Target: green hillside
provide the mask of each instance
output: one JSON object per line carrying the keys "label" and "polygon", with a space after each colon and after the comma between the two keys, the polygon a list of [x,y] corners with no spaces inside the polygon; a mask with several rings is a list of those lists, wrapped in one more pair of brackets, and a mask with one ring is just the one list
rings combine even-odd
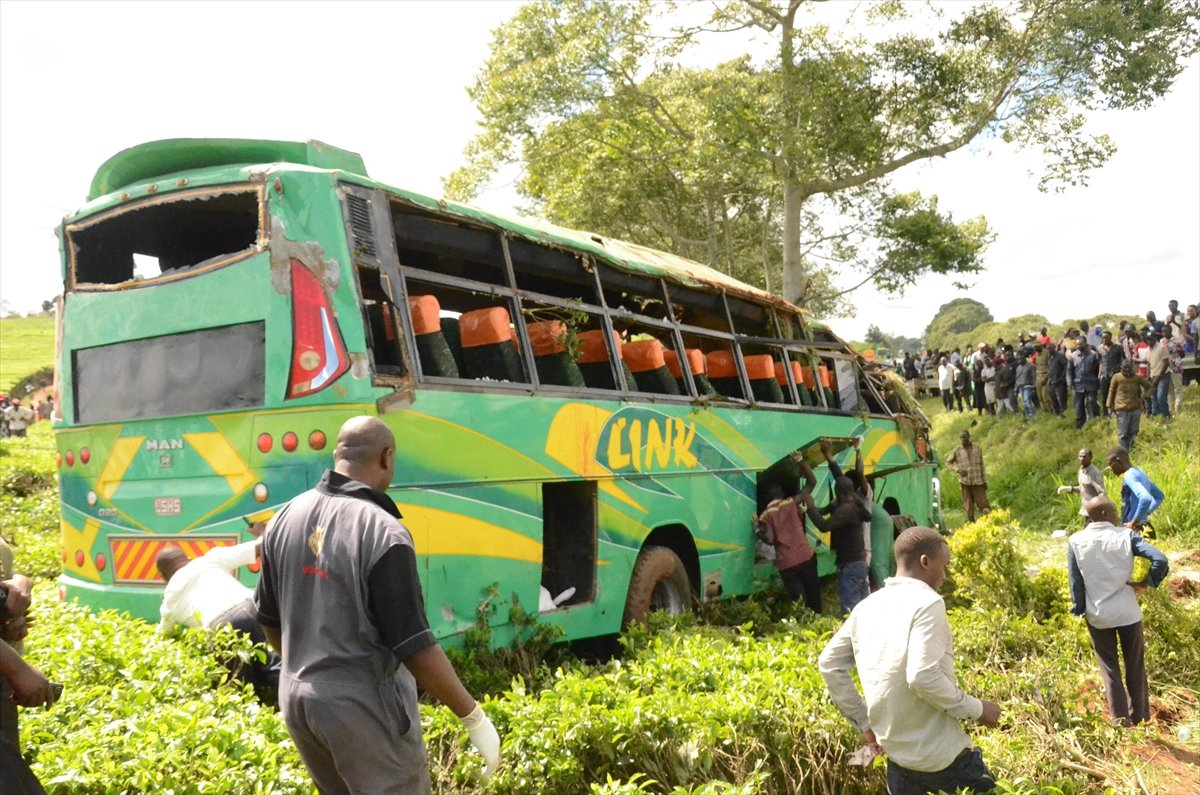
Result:
{"label": "green hillside", "polygon": [[55,317],[51,316],[0,319],[0,392],[8,392],[12,386],[27,376],[54,364]]}

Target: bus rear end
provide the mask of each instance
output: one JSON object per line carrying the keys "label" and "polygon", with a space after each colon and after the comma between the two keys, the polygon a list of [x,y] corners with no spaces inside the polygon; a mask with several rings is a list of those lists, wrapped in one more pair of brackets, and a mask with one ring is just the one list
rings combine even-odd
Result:
{"label": "bus rear end", "polygon": [[[314,169],[220,165],[147,178],[95,199],[59,228],[65,285],[59,358],[58,467],[61,490],[62,594],[96,608],[116,608],[147,619],[156,619],[162,590],[154,559],[161,548],[174,543],[194,557],[215,546],[239,543],[281,503],[314,484],[329,459],[338,426],[370,400],[368,380],[350,377],[351,369],[364,370],[346,351],[363,349],[361,321],[340,326],[337,315],[357,318],[352,286],[340,278],[339,263],[348,262],[343,235],[305,228],[303,218],[339,217],[331,173]],[[257,565],[238,575],[251,585]]]}

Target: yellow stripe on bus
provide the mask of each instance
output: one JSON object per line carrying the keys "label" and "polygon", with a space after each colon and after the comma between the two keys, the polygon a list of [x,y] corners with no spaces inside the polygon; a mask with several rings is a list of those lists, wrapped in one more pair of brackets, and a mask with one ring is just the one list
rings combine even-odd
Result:
{"label": "yellow stripe on bus", "polygon": [[483,520],[434,508],[410,504],[399,504],[404,523],[412,535],[417,553],[424,555],[455,555],[498,558],[542,564],[542,544],[524,535]]}
{"label": "yellow stripe on bus", "polygon": [[120,485],[125,473],[145,440],[144,436],[118,438],[113,444],[112,449],[96,484],[96,492],[107,501],[111,501],[113,496]]}
{"label": "yellow stripe on bus", "polygon": [[250,488],[257,482],[256,477],[229,442],[225,435],[219,432],[185,433],[185,439],[205,460],[215,473],[225,478],[234,495],[238,495]]}
{"label": "yellow stripe on bus", "polygon": [[[85,521],[82,531],[60,518],[60,528],[66,559],[63,563],[63,569],[82,578],[98,583],[101,577],[90,552],[100,529],[99,520],[90,518]],[[76,552],[82,552],[84,562],[80,566],[76,561]]]}
{"label": "yellow stripe on bus", "polygon": [[863,460],[864,470],[868,472],[874,469],[890,447],[901,444],[900,436],[897,431],[890,431],[885,433],[873,444]]}

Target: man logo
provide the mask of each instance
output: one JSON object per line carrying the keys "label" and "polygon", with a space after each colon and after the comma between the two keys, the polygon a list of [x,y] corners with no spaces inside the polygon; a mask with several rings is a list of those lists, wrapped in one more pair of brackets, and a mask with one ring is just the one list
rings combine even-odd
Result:
{"label": "man logo", "polygon": [[319,526],[315,526],[307,541],[308,545],[315,557],[320,557],[323,546],[325,535],[325,529]]}

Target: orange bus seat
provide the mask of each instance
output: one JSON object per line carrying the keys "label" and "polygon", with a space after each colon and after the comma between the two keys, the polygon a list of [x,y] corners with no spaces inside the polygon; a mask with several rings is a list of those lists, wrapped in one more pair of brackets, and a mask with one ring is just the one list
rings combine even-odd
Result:
{"label": "orange bus seat", "polygon": [[459,322],[464,361],[469,378],[522,383],[524,379],[519,354],[513,343],[514,337],[508,310],[504,307],[494,306],[466,312],[460,317]]}
{"label": "orange bus seat", "polygon": [[667,368],[664,353],[664,345],[657,339],[631,341],[624,346],[623,357],[633,374],[638,391],[656,394],[680,394],[679,387]]}
{"label": "orange bus seat", "polygon": [[733,352],[729,350],[716,350],[705,354],[707,376],[717,393],[728,398],[744,399],[744,395]]}
{"label": "orange bus seat", "polygon": [[769,354],[744,355],[743,360],[755,399],[761,402],[783,403],[783,394],[775,377],[773,357]]}
{"label": "orange bus seat", "polygon": [[566,343],[568,328],[560,319],[528,323],[526,328],[540,383],[550,385],[577,387],[584,387],[584,380],[579,368],[568,356]]}
{"label": "orange bus seat", "polygon": [[443,335],[440,314],[440,303],[434,295],[409,296],[408,304],[422,372],[424,376],[458,378],[460,374],[460,369],[451,349]]}

